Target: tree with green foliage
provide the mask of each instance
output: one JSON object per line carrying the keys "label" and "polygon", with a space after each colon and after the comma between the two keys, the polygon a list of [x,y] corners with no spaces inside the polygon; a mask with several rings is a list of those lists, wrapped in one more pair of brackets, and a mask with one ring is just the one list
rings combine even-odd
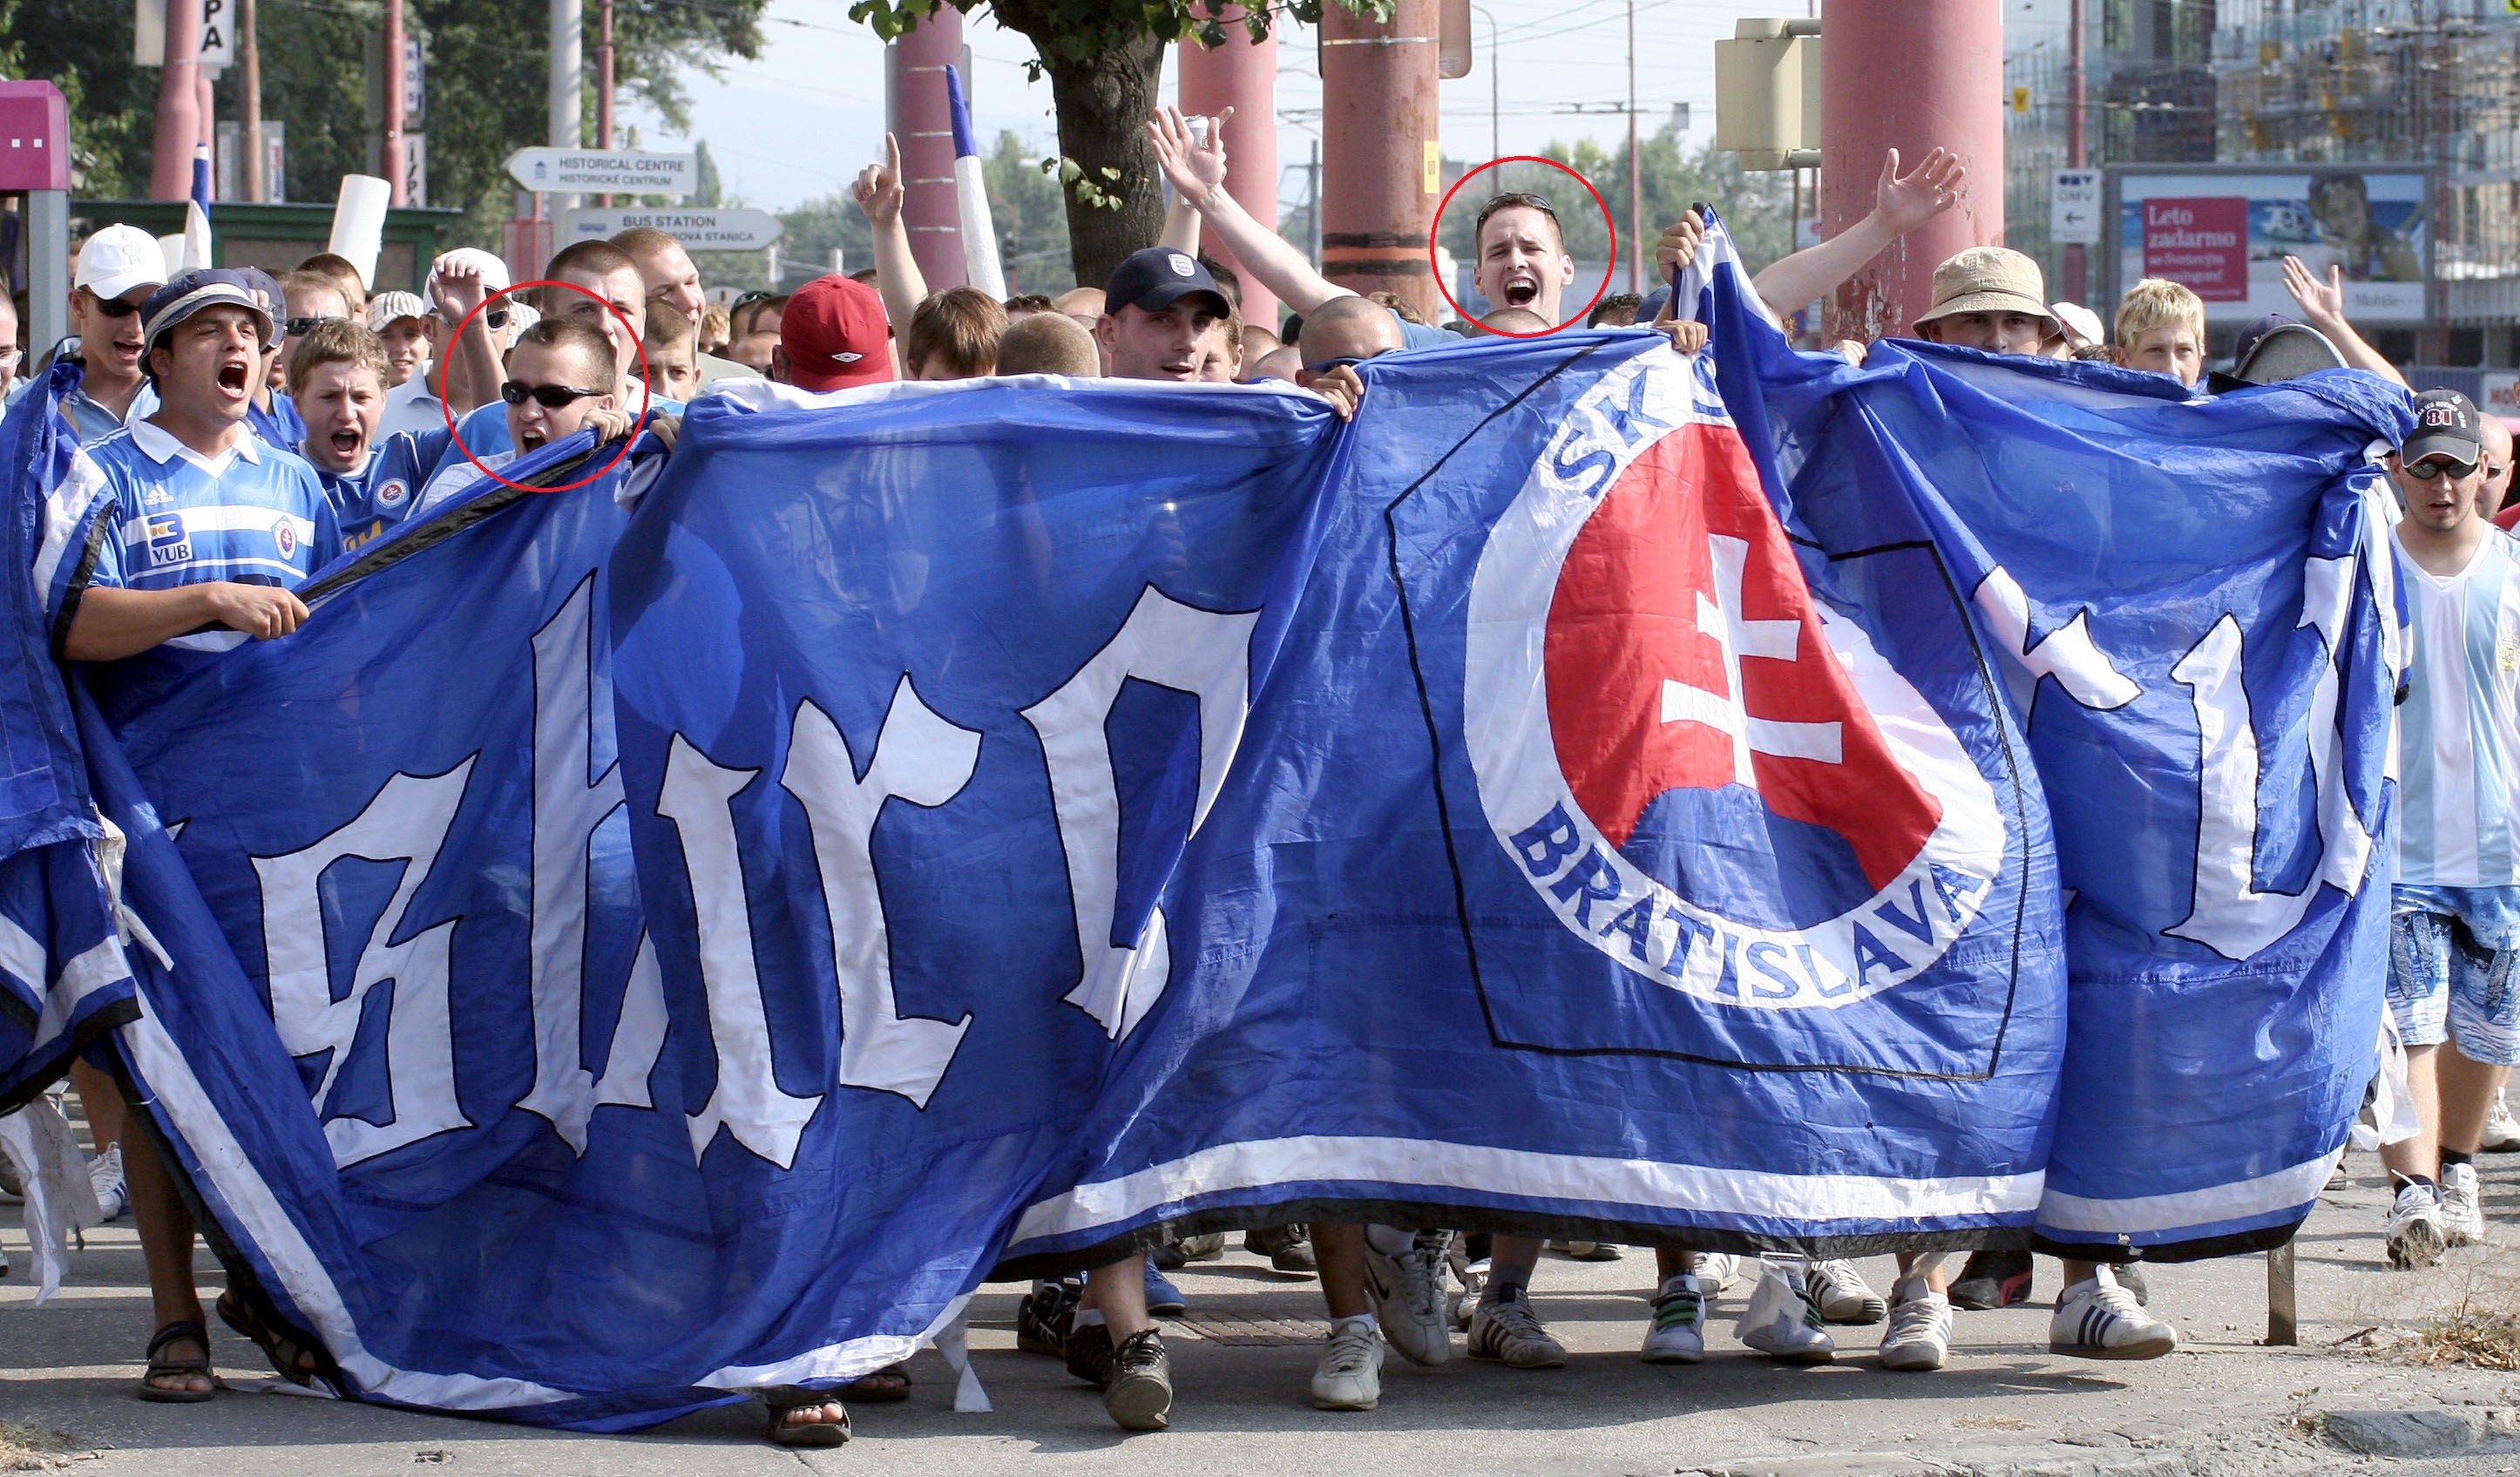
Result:
{"label": "tree with green foliage", "polygon": [[[1155,110],[1164,47],[1175,40],[1223,45],[1227,23],[1208,0],[985,0],[998,23],[1032,40],[1037,54],[1028,69],[1052,81],[1071,263],[1076,281],[1100,285],[1128,253],[1156,244],[1164,211],[1162,182],[1144,127]],[[983,0],[854,0],[848,15],[890,41],[948,5],[967,15],[982,7]],[[1325,0],[1291,0],[1246,8],[1238,22],[1255,40],[1266,36],[1274,19],[1319,23]],[[1392,13],[1392,0],[1331,0],[1356,14],[1386,21]]]}
{"label": "tree with green foliage", "polygon": [[[432,202],[468,211],[463,239],[493,246],[512,202],[503,161],[518,147],[547,135],[548,9],[517,0],[406,0],[406,26],[423,44],[429,107],[422,118]],[[122,0],[0,0],[0,48],[15,52],[14,74],[52,78],[70,101],[75,190],[94,198],[135,198],[147,195],[159,71],[133,65],[132,6]],[[379,0],[261,0],[259,11],[263,116],[287,123],[289,200],[331,201],[340,174],[369,170],[366,50],[382,22]],[[720,58],[758,58],[767,0],[617,0],[614,23],[616,88],[678,128],[688,127],[687,70],[713,75]],[[241,116],[241,68],[229,67],[216,83],[214,105],[224,120]],[[593,138],[593,36],[588,34],[587,137]]]}

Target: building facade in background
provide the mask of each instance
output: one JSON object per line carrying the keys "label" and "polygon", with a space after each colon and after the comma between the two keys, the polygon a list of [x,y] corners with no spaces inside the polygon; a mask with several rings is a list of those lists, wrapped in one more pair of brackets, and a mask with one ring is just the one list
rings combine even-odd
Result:
{"label": "building facade in background", "polygon": [[[2427,265],[2424,322],[2374,328],[2378,346],[2401,360],[2444,366],[2514,366],[2513,321],[2520,316],[2520,19],[2503,0],[2086,0],[2088,164],[2129,174],[2145,164],[2260,164],[2308,181],[2300,222],[2286,222],[2280,205],[2253,200],[2250,255],[2289,249],[2318,260],[2337,231],[2319,202],[2349,194],[2362,165],[2418,165],[2429,178],[2429,201],[2389,230]],[[2007,12],[2007,239],[2060,279],[2064,251],[2048,237],[2049,177],[2065,163],[2068,0],[2030,0]],[[2101,298],[2113,274],[2093,247],[2090,296]],[[2120,263],[2139,260],[2140,243],[2121,243]]]}

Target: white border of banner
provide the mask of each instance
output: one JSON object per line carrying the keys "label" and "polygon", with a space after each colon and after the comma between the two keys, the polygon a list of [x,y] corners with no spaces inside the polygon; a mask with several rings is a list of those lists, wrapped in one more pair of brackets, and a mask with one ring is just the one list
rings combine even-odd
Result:
{"label": "white border of banner", "polygon": [[2254,1179],[2186,1191],[2115,1199],[2097,1199],[2049,1190],[2039,1204],[2038,1229],[2115,1236],[2184,1231],[2289,1211],[2317,1198],[2345,1151],[2342,1144],[2333,1152]]}
{"label": "white border of banner", "polygon": [[1667,1209],[1679,1207],[1724,1215],[1806,1221],[1887,1221],[2020,1215],[2040,1204],[2045,1174],[1902,1180],[1860,1176],[1800,1176],[1613,1158],[1533,1152],[1413,1139],[1308,1136],[1220,1145],[1113,1180],[1087,1185],[1028,1207],[1012,1235],[1010,1255],[1025,1253],[1030,1241],[1115,1227],[1149,1210],[1198,1196],[1282,1185],[1325,1182],[1375,1182],[1437,1192],[1473,1187],[1483,1193]]}

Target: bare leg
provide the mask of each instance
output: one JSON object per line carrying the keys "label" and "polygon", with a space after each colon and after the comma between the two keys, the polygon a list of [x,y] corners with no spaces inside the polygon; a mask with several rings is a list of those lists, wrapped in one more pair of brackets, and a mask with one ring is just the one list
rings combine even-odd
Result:
{"label": "bare leg", "polygon": [[[202,1321],[203,1315],[192,1267],[196,1227],[154,1144],[145,1140],[125,1149],[123,1168],[135,1224],[151,1284],[155,1329],[181,1320]],[[169,1375],[154,1382],[158,1388],[205,1391],[213,1388],[205,1376]],[[185,1339],[169,1345],[162,1353],[169,1359],[208,1358],[209,1350]]]}
{"label": "bare leg", "polygon": [[2416,1136],[2397,1143],[2381,1145],[2383,1165],[2398,1175],[2438,1181],[2442,1119],[2438,1045],[2410,1046],[2406,1049],[2408,1086],[2422,1130]]}
{"label": "bare leg", "polygon": [[1322,1290],[1328,1315],[1334,1320],[1371,1314],[1374,1309],[1365,1290],[1366,1230],[1361,1223],[1313,1222],[1310,1229]]}
{"label": "bare leg", "polygon": [[119,1141],[123,1124],[123,1105],[118,1088],[109,1075],[82,1060],[73,1060],[69,1076],[81,1099],[97,1151],[101,1153],[110,1145]]}
{"label": "bare leg", "polygon": [[1102,1312],[1114,1348],[1131,1336],[1155,1326],[1147,1310],[1145,1290],[1145,1253],[1137,1253],[1105,1267],[1094,1269],[1088,1280],[1084,1303]]}
{"label": "bare leg", "polygon": [[1696,1273],[1699,1254],[1692,1249],[1680,1247],[1656,1246],[1655,1251],[1658,1282],[1676,1275]]}
{"label": "bare leg", "polygon": [[1501,1283],[1526,1287],[1546,1242],[1542,1237],[1497,1234],[1492,1239],[1489,1289],[1498,1289]]}
{"label": "bare leg", "polygon": [[2496,1095],[2510,1075],[2511,1068],[2473,1062],[2452,1042],[2431,1053],[2434,1058],[2439,1112],[2434,1122],[2438,1136],[2438,1147],[2471,1155],[2477,1152]]}
{"label": "bare leg", "polygon": [[1952,1278],[1948,1256],[1943,1253],[1899,1253],[1897,1257],[1899,1278],[1903,1280],[1918,1275],[1920,1264],[1928,1291],[1948,1295]]}

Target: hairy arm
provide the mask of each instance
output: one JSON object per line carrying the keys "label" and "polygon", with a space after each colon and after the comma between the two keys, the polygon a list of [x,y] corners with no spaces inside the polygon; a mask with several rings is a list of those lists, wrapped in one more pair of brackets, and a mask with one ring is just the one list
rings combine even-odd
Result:
{"label": "hairy arm", "polygon": [[1754,278],[1753,285],[1763,301],[1780,316],[1790,314],[1834,291],[1891,244],[1957,204],[1966,180],[1966,170],[1957,155],[1937,147],[1908,176],[1898,175],[1899,154],[1889,150],[1876,188],[1876,207],[1861,221],[1829,240],[1777,261]]}
{"label": "hairy arm", "polygon": [[1298,314],[1308,315],[1331,298],[1355,294],[1327,281],[1293,246],[1247,214],[1223,188],[1226,161],[1221,130],[1235,111],[1229,108],[1210,121],[1205,143],[1195,140],[1179,109],[1168,109],[1149,121],[1148,130],[1160,167],[1174,187],[1177,201],[1188,204],[1247,274]]}

